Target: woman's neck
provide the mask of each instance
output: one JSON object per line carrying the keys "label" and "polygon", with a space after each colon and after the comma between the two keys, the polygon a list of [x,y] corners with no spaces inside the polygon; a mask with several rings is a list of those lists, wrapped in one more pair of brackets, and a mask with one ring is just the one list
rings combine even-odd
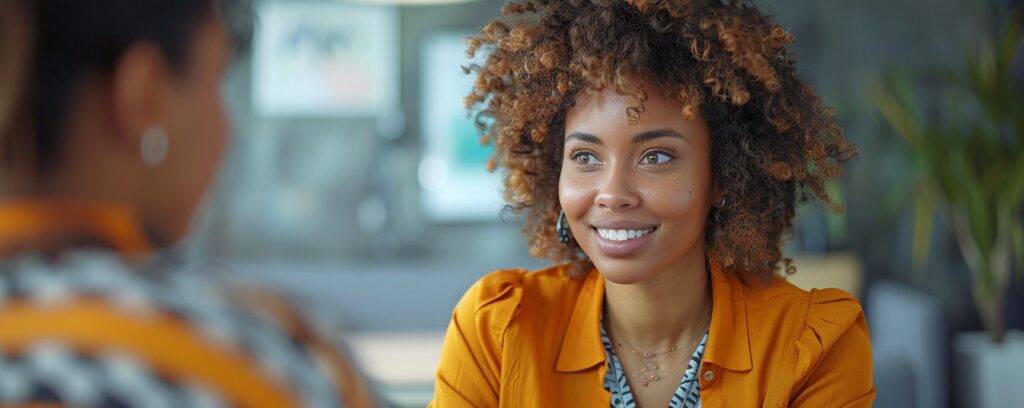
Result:
{"label": "woman's neck", "polygon": [[711,306],[710,278],[704,258],[700,257],[700,262],[692,262],[680,267],[662,271],[648,280],[634,284],[618,284],[605,280],[606,328],[638,351],[645,352],[658,352],[694,339],[706,332],[710,322]]}

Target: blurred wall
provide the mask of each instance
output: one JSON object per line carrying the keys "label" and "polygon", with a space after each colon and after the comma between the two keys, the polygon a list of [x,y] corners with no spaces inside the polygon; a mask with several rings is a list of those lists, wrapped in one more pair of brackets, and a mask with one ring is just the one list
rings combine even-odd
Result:
{"label": "blurred wall", "polygon": [[[516,261],[525,258],[526,249],[518,235],[519,225],[514,221],[500,222],[497,208],[491,223],[432,224],[420,213],[417,173],[422,147],[419,125],[419,48],[425,34],[445,30],[472,31],[499,9],[501,2],[483,1],[461,5],[405,8],[400,10],[400,103],[395,113],[379,118],[267,119],[254,114],[251,104],[251,68],[249,58],[239,62],[224,88],[234,116],[236,138],[232,151],[190,248],[195,257],[278,258],[337,260],[357,258],[419,258],[498,257]],[[337,2],[321,1],[326,7]],[[451,61],[456,68],[463,61]]]}

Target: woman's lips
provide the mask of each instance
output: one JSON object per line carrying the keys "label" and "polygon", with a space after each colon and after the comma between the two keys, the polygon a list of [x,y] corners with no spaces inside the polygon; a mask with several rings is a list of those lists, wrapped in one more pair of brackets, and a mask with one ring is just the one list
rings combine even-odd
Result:
{"label": "woman's lips", "polygon": [[649,241],[658,228],[654,227],[642,229],[622,229],[600,228],[593,227],[592,231],[597,243],[598,248],[605,254],[612,257],[627,257],[632,255],[639,251],[645,243]]}

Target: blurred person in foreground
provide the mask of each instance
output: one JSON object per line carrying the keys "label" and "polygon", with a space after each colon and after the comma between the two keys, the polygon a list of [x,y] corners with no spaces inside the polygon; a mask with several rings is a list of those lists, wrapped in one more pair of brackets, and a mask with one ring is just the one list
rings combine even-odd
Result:
{"label": "blurred person in foreground", "polygon": [[527,0],[507,3],[499,17],[469,39],[469,54],[485,52],[486,62],[469,68],[478,76],[467,104],[483,108],[481,124],[493,118],[487,136],[496,148],[496,163],[506,169],[505,196],[512,210],[525,214],[525,230],[533,255],[568,262],[538,271],[504,270],[487,275],[470,288],[453,312],[437,374],[434,407],[755,407],[869,407],[875,395],[868,328],[857,299],[837,289],[803,291],[783,279],[783,239],[792,227],[796,205],[817,199],[838,210],[824,188],[827,178],[842,174],[841,163],[856,154],[818,96],[800,78],[786,48],[794,38],[747,0]]}
{"label": "blurred person in foreground", "polygon": [[194,211],[215,174],[228,143],[229,126],[220,92],[220,81],[235,52],[248,38],[229,29],[230,17],[250,15],[247,4],[212,0],[5,0],[0,6],[0,177],[0,405],[6,407],[239,407],[254,408],[375,406],[374,397],[345,354],[310,324],[285,300],[269,292],[227,284],[196,271],[181,271],[156,251],[174,245],[185,235]]}

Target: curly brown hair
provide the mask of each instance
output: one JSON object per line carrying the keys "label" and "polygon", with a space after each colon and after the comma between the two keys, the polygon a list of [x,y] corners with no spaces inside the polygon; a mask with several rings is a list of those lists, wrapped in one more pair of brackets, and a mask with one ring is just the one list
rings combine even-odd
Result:
{"label": "curly brown hair", "polygon": [[[637,103],[626,111],[630,122],[638,121],[647,98],[642,80],[683,105],[681,115],[703,117],[710,131],[712,172],[725,195],[725,205],[711,209],[705,234],[708,255],[724,268],[738,273],[744,281],[767,279],[779,271],[784,236],[791,231],[796,206],[817,199],[836,212],[843,210],[826,192],[825,180],[842,174],[840,163],[856,155],[856,147],[846,141],[829,108],[799,77],[786,47],[794,38],[755,6],[736,0],[525,0],[505,4],[500,15],[467,40],[469,57],[486,51],[486,61],[465,68],[477,74],[473,92],[466,99],[467,108],[476,111],[478,127],[486,129],[482,142],[493,145],[496,153],[487,166],[492,170],[501,165],[506,171],[504,196],[512,213],[525,215],[524,231],[533,256],[574,263],[571,274],[578,277],[593,267],[576,246],[558,242],[554,226],[559,211],[558,186],[561,165],[565,114],[581,89],[613,87],[617,92],[635,97]],[[787,272],[795,271],[786,259]]]}

